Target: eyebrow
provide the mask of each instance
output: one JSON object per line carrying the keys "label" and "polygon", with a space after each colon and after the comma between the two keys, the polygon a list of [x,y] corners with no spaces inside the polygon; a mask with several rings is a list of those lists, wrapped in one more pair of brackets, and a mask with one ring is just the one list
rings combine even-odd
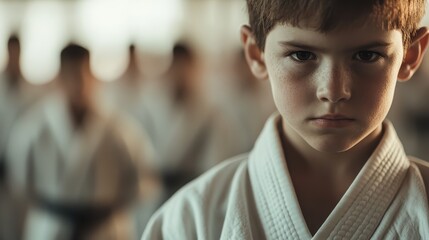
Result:
{"label": "eyebrow", "polygon": [[[292,47],[304,49],[314,51],[324,51],[325,49],[297,42],[293,41],[279,41],[279,43],[281,46],[288,47]],[[391,45],[394,43],[389,42],[379,41],[375,41],[367,44],[362,45],[348,49],[349,50],[363,49],[367,49],[379,47],[386,47]]]}

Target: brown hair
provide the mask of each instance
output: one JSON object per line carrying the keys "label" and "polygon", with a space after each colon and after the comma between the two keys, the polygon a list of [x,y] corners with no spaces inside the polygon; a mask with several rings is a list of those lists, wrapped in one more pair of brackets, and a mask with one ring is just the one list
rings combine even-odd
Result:
{"label": "brown hair", "polygon": [[406,47],[417,30],[419,23],[425,12],[425,0],[357,0],[353,1],[339,0],[246,0],[249,16],[250,25],[257,43],[260,49],[264,50],[265,39],[268,34],[276,24],[291,24],[292,26],[305,27],[311,26],[322,32],[326,32],[343,27],[349,27],[353,24],[364,23],[369,20],[373,20],[377,24],[383,29],[388,30],[397,29],[402,31],[404,44]]}

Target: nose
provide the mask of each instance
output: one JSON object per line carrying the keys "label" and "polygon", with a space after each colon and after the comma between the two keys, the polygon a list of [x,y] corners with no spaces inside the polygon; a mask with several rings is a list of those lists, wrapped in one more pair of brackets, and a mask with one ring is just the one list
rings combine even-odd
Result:
{"label": "nose", "polygon": [[351,83],[351,75],[347,68],[343,66],[325,66],[324,68],[325,70],[318,73],[317,80],[317,96],[320,101],[327,102],[335,103],[348,100],[351,98],[351,91],[350,87]]}

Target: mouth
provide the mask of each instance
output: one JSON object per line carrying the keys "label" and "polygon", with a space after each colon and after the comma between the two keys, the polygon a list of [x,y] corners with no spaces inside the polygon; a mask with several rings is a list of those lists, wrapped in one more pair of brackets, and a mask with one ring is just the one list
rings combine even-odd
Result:
{"label": "mouth", "polygon": [[325,114],[327,115],[317,116],[319,117],[310,118],[310,122],[318,127],[325,128],[341,128],[349,126],[355,121],[355,119],[348,117],[344,115],[336,114]]}
{"label": "mouth", "polygon": [[353,120],[353,119],[344,115],[338,114],[328,114],[324,115],[313,118],[311,119],[317,119],[334,120]]}

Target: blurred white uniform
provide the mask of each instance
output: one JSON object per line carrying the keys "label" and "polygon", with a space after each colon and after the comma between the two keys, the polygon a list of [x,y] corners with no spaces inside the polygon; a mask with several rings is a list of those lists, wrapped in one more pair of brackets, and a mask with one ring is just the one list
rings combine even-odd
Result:
{"label": "blurred white uniform", "polygon": [[[39,89],[27,83],[22,79],[15,79],[17,86],[10,86],[8,82],[12,82],[9,75],[6,73],[0,74],[0,165],[2,169],[0,175],[6,174],[7,169],[5,157],[5,150],[10,134],[10,130],[15,122],[26,110],[30,108],[33,102],[37,99],[40,94]],[[7,187],[1,178],[0,183],[0,209],[0,239],[10,240],[19,239],[22,231],[22,224],[25,212],[25,202],[21,202],[12,195]]]}
{"label": "blurred white uniform", "polygon": [[[146,195],[148,202],[158,194],[157,181],[144,181],[141,176],[146,177],[144,164],[152,158],[149,144],[145,139],[142,130],[119,116],[101,111],[91,113],[83,127],[75,132],[65,101],[61,94],[56,93],[43,100],[41,104],[18,123],[14,127],[12,136],[7,152],[10,168],[10,173],[7,180],[17,193],[28,193],[36,199],[30,208],[26,226],[25,238],[35,240],[66,239],[71,234],[72,226],[50,203],[58,203],[73,206],[114,206],[118,208],[90,234],[90,239],[132,239],[134,229],[129,211],[122,203],[137,199],[139,195]],[[145,182],[153,186],[143,186]]]}
{"label": "blurred white uniform", "polygon": [[230,126],[227,123],[204,99],[197,97],[178,103],[174,99],[172,89],[162,84],[147,85],[145,96],[147,100],[143,101],[145,113],[142,117],[145,126],[152,140],[155,150],[159,157],[158,168],[165,173],[174,175],[168,182],[174,182],[177,187],[197,176],[220,161],[232,155],[230,148],[233,138],[227,135],[232,133]]}
{"label": "blurred white uniform", "polygon": [[25,83],[23,79],[17,80],[19,86],[13,87],[8,84],[10,76],[4,73],[0,75],[0,155],[4,154],[4,150],[9,136],[9,132],[11,127],[20,114],[25,111],[25,109],[29,107],[40,94],[40,91],[36,90],[36,87],[34,87],[29,84]]}

